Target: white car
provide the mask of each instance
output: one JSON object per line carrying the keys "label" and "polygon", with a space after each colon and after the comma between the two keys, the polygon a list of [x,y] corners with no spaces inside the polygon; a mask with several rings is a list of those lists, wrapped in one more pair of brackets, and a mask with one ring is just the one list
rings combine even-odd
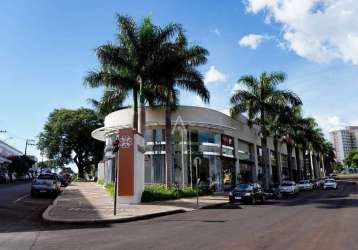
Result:
{"label": "white car", "polygon": [[338,185],[337,187],[337,182],[333,179],[326,179],[323,185],[323,189],[337,189]]}
{"label": "white car", "polygon": [[307,180],[300,180],[298,184],[299,190],[313,190],[313,183],[312,185],[311,181]]}
{"label": "white car", "polygon": [[279,189],[280,193],[285,194],[297,194],[299,192],[299,188],[294,181],[284,181],[279,187]]}
{"label": "white car", "polygon": [[61,182],[59,178],[56,174],[48,173],[44,174],[40,174],[32,183],[31,190],[31,196],[35,196],[41,193],[49,193],[56,194],[60,193],[61,189]]}

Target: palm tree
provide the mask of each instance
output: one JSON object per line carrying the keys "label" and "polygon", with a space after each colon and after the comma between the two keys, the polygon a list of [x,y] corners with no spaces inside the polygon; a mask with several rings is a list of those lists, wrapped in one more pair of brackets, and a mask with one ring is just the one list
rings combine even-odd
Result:
{"label": "palm tree", "polygon": [[[145,115],[144,106],[146,102],[152,104],[154,97],[152,91],[151,70],[157,53],[161,51],[162,47],[171,40],[174,35],[181,31],[181,26],[177,24],[170,24],[162,28],[153,25],[149,17],[145,17],[140,25],[137,25],[131,17],[118,15],[117,20],[119,31],[117,35],[117,44],[108,43],[97,48],[96,51],[100,64],[100,68],[89,72],[85,79],[85,83],[92,87],[104,86],[110,88],[123,92],[127,92],[131,91],[133,96],[133,128],[144,135]],[[139,96],[141,124],[138,130],[138,94]]]}
{"label": "palm tree", "polygon": [[94,108],[98,115],[99,119],[104,119],[106,115],[110,113],[123,108],[123,104],[127,97],[128,97],[128,93],[127,92],[123,92],[119,90],[110,89],[106,89],[103,94],[100,100],[92,99],[93,98],[88,99],[88,101]]}
{"label": "palm tree", "polygon": [[267,129],[267,117],[274,112],[277,105],[284,105],[288,106],[293,105],[301,105],[301,100],[297,95],[288,90],[278,90],[277,85],[285,80],[285,74],[281,72],[275,72],[269,73],[265,72],[260,75],[259,79],[249,75],[241,77],[237,82],[246,89],[238,89],[232,96],[230,101],[232,106],[231,111],[231,115],[235,115],[240,113],[247,112],[248,114],[249,124],[256,123],[260,128],[262,153],[263,159],[264,187],[268,188],[269,181],[268,164],[267,139],[269,132]]}
{"label": "palm tree", "polygon": [[278,144],[281,140],[282,136],[281,123],[281,111],[279,111],[275,114],[270,114],[268,118],[268,126],[267,128],[270,134],[273,138],[274,151],[274,155],[276,162],[277,167],[276,170],[277,180],[280,185],[282,181],[282,174],[281,169],[279,163],[279,155]]}
{"label": "palm tree", "polygon": [[162,55],[157,62],[158,63],[154,74],[156,77],[155,82],[158,83],[156,87],[157,96],[157,100],[159,104],[165,107],[165,137],[166,153],[165,157],[166,167],[166,183],[170,185],[174,181],[173,160],[172,136],[171,132],[172,128],[171,117],[172,111],[175,110],[179,102],[179,89],[183,89],[197,94],[205,102],[209,102],[210,95],[204,83],[202,74],[195,68],[203,64],[207,61],[208,51],[202,47],[193,45],[189,46],[185,35],[181,31],[175,42],[162,51]]}
{"label": "palm tree", "polygon": [[335,155],[335,151],[333,146],[332,143],[329,142],[325,140],[324,144],[323,145],[323,153],[324,161],[323,159],[325,170],[325,174],[326,174],[333,171],[333,164],[334,166],[336,156]]}
{"label": "palm tree", "polygon": [[[296,182],[300,177],[300,169],[299,150],[299,146],[296,142],[296,140],[299,140],[299,131],[302,117],[301,112],[301,106],[294,106],[292,107],[288,107],[284,110],[281,121],[281,130],[283,134],[283,138],[285,142],[287,147],[288,165],[289,173],[289,177],[291,180],[296,179]],[[293,147],[295,150],[296,162],[298,175],[294,176],[293,173],[293,163],[292,159]]]}

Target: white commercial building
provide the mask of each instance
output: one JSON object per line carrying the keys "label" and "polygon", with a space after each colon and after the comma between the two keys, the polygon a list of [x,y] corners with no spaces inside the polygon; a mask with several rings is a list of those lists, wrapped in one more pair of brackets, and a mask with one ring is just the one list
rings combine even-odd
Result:
{"label": "white commercial building", "polygon": [[[188,106],[181,106],[172,112],[173,159],[173,182],[180,185],[193,185],[198,178],[216,192],[230,190],[232,186],[239,182],[263,181],[263,173],[261,165],[262,151],[258,127],[249,127],[245,117],[239,116],[234,119],[224,113],[208,108]],[[146,108],[145,153],[144,176],[145,183],[165,183],[166,176],[165,157],[165,110],[161,107],[155,108]],[[105,152],[108,156],[104,164],[108,174],[102,172],[101,176],[107,176],[107,182],[113,180],[114,159],[110,150],[118,129],[132,127],[133,110],[129,108],[110,113],[105,119],[105,126],[92,132],[93,138],[107,142]],[[281,179],[288,178],[289,171],[288,167],[287,146],[283,143],[279,143],[278,147],[279,155],[277,161],[275,158],[273,140],[269,136],[268,145],[270,154],[269,169],[272,183],[276,183]],[[303,171],[303,153],[299,151],[299,167],[307,176],[316,177],[324,171],[324,167],[318,157],[313,158],[315,169],[307,169]],[[298,170],[296,162],[295,150],[293,150],[292,161],[292,167],[293,179],[298,179]],[[200,161],[201,165],[196,177],[195,161]]]}
{"label": "white commercial building", "polygon": [[337,163],[338,162],[344,163],[343,162],[345,158],[349,153],[351,151],[354,149],[358,148],[358,126],[349,126],[344,129],[334,131],[330,132],[330,135],[331,141],[335,149]]}
{"label": "white commercial building", "polygon": [[5,169],[6,165],[12,162],[10,161],[12,160],[8,159],[14,156],[18,156],[23,154],[22,152],[11,146],[3,141],[0,140],[0,171],[6,170]]}

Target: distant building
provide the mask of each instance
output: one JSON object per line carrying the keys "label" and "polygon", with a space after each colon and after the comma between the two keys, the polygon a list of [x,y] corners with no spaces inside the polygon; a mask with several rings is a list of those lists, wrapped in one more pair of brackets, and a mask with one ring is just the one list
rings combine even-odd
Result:
{"label": "distant building", "polygon": [[331,141],[335,149],[337,162],[339,162],[343,163],[343,162],[345,158],[349,153],[351,151],[354,149],[358,148],[358,126],[349,126],[344,129],[330,132],[330,135]]}
{"label": "distant building", "polygon": [[19,150],[0,140],[0,172],[2,168],[6,167],[7,164],[11,163],[11,160],[9,160],[10,157],[22,155],[23,153]]}

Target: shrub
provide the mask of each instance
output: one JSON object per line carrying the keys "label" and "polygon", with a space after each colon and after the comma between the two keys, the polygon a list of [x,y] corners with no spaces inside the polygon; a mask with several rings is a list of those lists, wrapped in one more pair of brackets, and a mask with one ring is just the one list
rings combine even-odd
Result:
{"label": "shrub", "polygon": [[[192,187],[187,186],[176,188],[175,186],[169,187],[167,188],[165,185],[161,184],[148,184],[150,185],[146,185],[142,194],[141,201],[144,202],[160,201],[169,200],[186,197],[192,197],[196,196],[196,189],[190,188]],[[210,194],[206,191],[208,190],[203,190],[199,189],[199,195],[205,195]]]}
{"label": "shrub", "polygon": [[98,179],[97,181],[97,185],[98,184],[103,186],[105,183],[104,179]]}
{"label": "shrub", "polygon": [[149,184],[151,185],[146,185],[142,194],[141,201],[143,202],[160,201],[174,199],[176,198],[175,192],[176,192],[175,188],[166,188],[165,185],[159,184]]}
{"label": "shrub", "polygon": [[105,185],[105,189],[109,192],[112,198],[114,198],[115,192],[114,183],[109,183]]}

